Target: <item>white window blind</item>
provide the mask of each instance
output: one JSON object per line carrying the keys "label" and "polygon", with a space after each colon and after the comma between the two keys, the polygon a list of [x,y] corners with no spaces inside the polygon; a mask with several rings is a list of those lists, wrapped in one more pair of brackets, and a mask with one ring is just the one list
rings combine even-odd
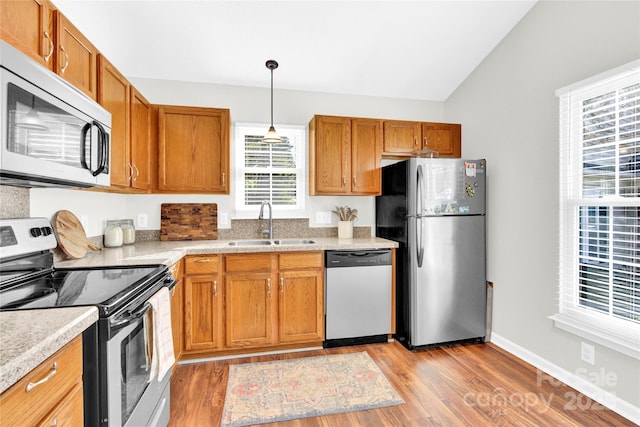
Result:
{"label": "white window blind", "polygon": [[640,359],[640,74],[637,62],[559,91],[560,104],[560,312],[552,317],[558,326],[600,342]]}
{"label": "white window blind", "polygon": [[304,161],[305,137],[304,128],[278,126],[277,130],[282,139],[282,143],[270,144],[263,143],[263,136],[269,126],[264,124],[237,124],[235,130],[236,162],[238,189],[235,208],[239,211],[254,211],[264,201],[270,201],[275,211],[295,211],[304,209]]}

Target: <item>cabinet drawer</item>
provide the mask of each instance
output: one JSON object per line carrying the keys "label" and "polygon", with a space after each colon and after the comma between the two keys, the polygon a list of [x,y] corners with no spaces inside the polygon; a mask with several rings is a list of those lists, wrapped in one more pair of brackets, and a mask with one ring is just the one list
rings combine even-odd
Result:
{"label": "cabinet drawer", "polygon": [[241,255],[230,255],[225,257],[225,273],[239,272],[260,271],[271,271],[272,267],[272,255],[268,254],[243,254]]}
{"label": "cabinet drawer", "polygon": [[182,279],[183,274],[184,270],[183,262],[181,259],[180,261],[174,264],[169,267],[169,270],[173,277],[178,281]]}
{"label": "cabinet drawer", "polygon": [[283,253],[279,255],[280,270],[293,269],[316,268],[321,268],[323,265],[323,253],[319,251],[317,252],[305,252]]}
{"label": "cabinet drawer", "polygon": [[61,402],[65,396],[74,385],[82,383],[82,346],[81,335],[72,341],[20,380],[0,396],[0,412],[2,416],[0,423],[3,426],[34,425],[41,420]]}
{"label": "cabinet drawer", "polygon": [[204,256],[188,256],[185,260],[185,274],[189,275],[194,274],[203,274],[218,273],[218,262],[219,260],[217,255],[206,255]]}
{"label": "cabinet drawer", "polygon": [[61,426],[82,426],[84,422],[83,393],[82,383],[78,383],[64,399],[39,425],[40,427]]}

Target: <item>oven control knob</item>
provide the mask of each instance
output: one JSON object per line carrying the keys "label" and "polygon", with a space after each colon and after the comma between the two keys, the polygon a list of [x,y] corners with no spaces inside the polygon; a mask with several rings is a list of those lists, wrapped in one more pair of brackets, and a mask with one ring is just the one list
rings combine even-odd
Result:
{"label": "oven control knob", "polygon": [[52,233],[52,228],[48,226],[46,226],[41,228],[42,234],[42,235],[47,236],[51,235]]}
{"label": "oven control knob", "polygon": [[34,237],[39,237],[42,233],[40,228],[36,227],[30,229],[30,234]]}

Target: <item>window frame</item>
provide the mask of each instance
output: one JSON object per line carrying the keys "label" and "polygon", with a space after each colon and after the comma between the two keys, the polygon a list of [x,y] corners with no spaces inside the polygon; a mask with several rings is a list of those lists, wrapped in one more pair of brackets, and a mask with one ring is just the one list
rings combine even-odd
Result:
{"label": "window frame", "polygon": [[599,90],[602,94],[630,78],[635,82],[639,80],[640,72],[640,59],[632,62],[555,91],[560,103],[559,119],[560,139],[559,175],[560,179],[559,221],[560,237],[559,305],[557,314],[550,316],[556,327],[605,346],[634,358],[640,360],[640,323],[620,318],[581,306],[578,300],[581,286],[579,281],[580,253],[580,218],[578,213],[581,206],[607,207],[612,210],[619,207],[629,207],[636,208],[640,206],[640,197],[617,197],[590,198],[582,196],[583,184],[582,180],[583,168],[583,142],[581,137],[582,123],[576,108],[576,99],[586,99],[594,96],[592,90]]}
{"label": "window frame", "polygon": [[[306,127],[297,125],[281,125],[275,124],[274,126],[280,136],[286,136],[296,140],[296,151],[295,155],[296,167],[292,172],[296,174],[296,205],[272,205],[273,211],[273,217],[286,218],[305,217],[306,191],[306,163],[307,140]],[[269,123],[259,123],[237,122],[234,125],[234,163],[236,188],[234,201],[236,216],[240,218],[251,218],[258,215],[260,205],[245,205],[245,174],[247,170],[245,166],[245,160],[244,139],[246,134],[263,135],[269,127]]]}

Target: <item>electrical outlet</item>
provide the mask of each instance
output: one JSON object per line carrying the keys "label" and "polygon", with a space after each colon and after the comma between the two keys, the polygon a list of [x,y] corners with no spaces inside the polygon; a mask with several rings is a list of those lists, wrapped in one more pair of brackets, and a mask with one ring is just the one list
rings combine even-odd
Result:
{"label": "electrical outlet", "polygon": [[228,214],[224,212],[219,212],[218,215],[218,225],[224,227],[228,226],[229,224]]}
{"label": "electrical outlet", "polygon": [[581,342],[581,360],[592,365],[596,364],[595,363],[595,348],[593,345],[585,343],[586,342]]}
{"label": "electrical outlet", "polygon": [[323,211],[318,211],[320,212],[316,212],[316,223],[319,224],[331,224],[331,212]]}
{"label": "electrical outlet", "polygon": [[139,228],[146,228],[148,225],[148,215],[143,213],[138,213],[137,216],[136,227]]}

